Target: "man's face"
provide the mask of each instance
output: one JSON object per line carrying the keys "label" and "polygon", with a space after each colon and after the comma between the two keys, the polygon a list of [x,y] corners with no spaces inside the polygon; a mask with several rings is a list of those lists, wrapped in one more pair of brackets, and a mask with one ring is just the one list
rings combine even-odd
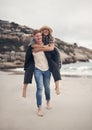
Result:
{"label": "man's face", "polygon": [[42,42],[42,35],[39,31],[39,33],[36,33],[34,36],[34,40],[35,38],[36,43]]}

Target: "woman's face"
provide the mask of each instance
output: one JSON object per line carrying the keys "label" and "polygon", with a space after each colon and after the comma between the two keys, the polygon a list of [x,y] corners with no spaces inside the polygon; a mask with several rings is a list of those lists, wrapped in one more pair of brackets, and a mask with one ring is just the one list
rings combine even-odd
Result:
{"label": "woman's face", "polygon": [[35,38],[36,43],[41,43],[42,41],[42,35],[39,31],[39,33],[36,33],[34,36],[34,40]]}
{"label": "woman's face", "polygon": [[49,33],[49,30],[48,29],[44,29],[42,32],[46,37]]}

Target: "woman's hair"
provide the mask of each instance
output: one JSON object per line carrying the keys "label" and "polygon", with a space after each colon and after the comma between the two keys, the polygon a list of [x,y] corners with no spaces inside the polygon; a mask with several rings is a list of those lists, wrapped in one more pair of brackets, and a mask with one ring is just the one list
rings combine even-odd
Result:
{"label": "woman's hair", "polygon": [[36,35],[37,33],[41,33],[41,31],[36,29],[36,30],[33,31],[33,35]]}
{"label": "woman's hair", "polygon": [[45,25],[46,26],[41,27],[40,30],[41,31],[45,30],[45,29],[49,31],[49,33],[52,33],[53,31],[50,27]]}

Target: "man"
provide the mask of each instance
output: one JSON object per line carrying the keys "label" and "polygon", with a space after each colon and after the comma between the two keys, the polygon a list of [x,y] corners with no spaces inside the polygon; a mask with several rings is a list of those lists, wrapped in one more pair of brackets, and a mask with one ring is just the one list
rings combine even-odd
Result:
{"label": "man", "polygon": [[47,56],[50,54],[46,55],[45,54],[43,51],[52,51],[54,48],[54,44],[53,44],[49,46],[44,46],[44,43],[42,41],[42,36],[41,31],[37,30],[34,30],[33,34],[34,40],[35,38],[35,43],[36,45],[40,45],[40,51],[38,51],[32,48],[32,46],[30,45],[27,50],[25,60],[24,68],[25,72],[24,79],[23,96],[24,98],[26,95],[26,90],[28,83],[32,83],[32,79],[33,75],[33,73],[35,78],[37,91],[36,92],[36,98],[38,110],[37,112],[38,116],[43,116],[42,105],[42,95],[43,85],[45,90],[46,104],[48,109],[50,109],[50,76],[51,78],[50,65],[47,63],[50,62],[50,57]]}

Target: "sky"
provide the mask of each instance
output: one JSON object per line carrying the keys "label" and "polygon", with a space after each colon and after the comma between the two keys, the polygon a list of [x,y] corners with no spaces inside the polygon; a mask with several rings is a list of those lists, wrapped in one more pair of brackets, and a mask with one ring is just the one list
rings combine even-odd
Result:
{"label": "sky", "polygon": [[0,19],[2,20],[6,20],[10,22],[15,22],[21,25],[25,25],[29,27],[34,29],[38,29],[43,26],[46,25],[50,26],[53,30],[53,36],[71,44],[76,43],[80,46],[88,47],[88,48],[92,49],[92,0],[0,0]]}

